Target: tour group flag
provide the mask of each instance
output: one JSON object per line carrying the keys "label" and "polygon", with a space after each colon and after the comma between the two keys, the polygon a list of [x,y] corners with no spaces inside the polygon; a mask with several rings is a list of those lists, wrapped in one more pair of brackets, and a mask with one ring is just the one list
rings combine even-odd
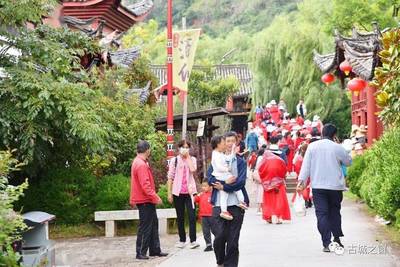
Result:
{"label": "tour group flag", "polygon": [[173,35],[173,85],[177,88],[183,92],[187,92],[188,88],[188,83],[190,74],[194,63],[194,59],[198,41],[200,34],[201,29],[191,29],[193,30],[175,31]]}

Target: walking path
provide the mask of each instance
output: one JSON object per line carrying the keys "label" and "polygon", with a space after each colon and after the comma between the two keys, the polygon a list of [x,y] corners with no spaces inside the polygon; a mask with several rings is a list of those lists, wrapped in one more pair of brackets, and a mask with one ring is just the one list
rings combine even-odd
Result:
{"label": "walking path", "polygon": [[[340,266],[347,267],[400,267],[400,260],[393,255],[391,250],[381,238],[380,229],[373,220],[362,211],[360,205],[350,200],[344,200],[342,209],[343,229],[345,236],[342,240],[345,247],[345,255],[337,255],[333,253],[323,253],[319,234],[316,227],[315,209],[309,209],[306,217],[293,217],[291,222],[280,225],[268,225],[256,213],[256,209],[252,208],[246,213],[240,240],[240,254],[239,267],[264,267],[268,266],[279,267],[311,267],[315,266],[334,267]],[[192,250],[187,248],[179,251],[157,266],[164,267],[181,267],[188,266],[193,267],[216,266],[213,252],[203,252],[204,244],[203,238],[198,241],[203,245],[200,249]],[[291,199],[291,193],[287,197]]]}
{"label": "walking path", "polygon": [[[242,228],[240,240],[240,254],[239,267],[311,267],[315,266],[332,267],[342,266],[347,267],[400,267],[400,258],[395,256],[393,250],[387,246],[381,229],[370,216],[366,215],[361,205],[351,200],[345,199],[342,206],[342,213],[343,229],[345,236],[342,240],[345,247],[345,255],[337,255],[333,253],[323,253],[319,234],[317,230],[315,212],[314,208],[308,209],[306,217],[292,216],[292,222],[279,225],[266,224],[256,213],[256,208],[252,207],[246,214]],[[178,237],[174,235],[160,237],[163,250],[171,254],[167,259],[154,258],[150,261],[139,261],[135,259],[135,237],[98,238],[56,241],[56,266],[83,267],[151,267],[155,266],[164,267],[195,267],[216,266],[214,252],[203,252],[204,242],[201,231],[198,235],[198,241],[202,246],[195,250],[174,248],[174,243]],[[254,185],[249,178],[247,186],[251,199],[254,204]],[[288,194],[290,200],[293,194]]]}

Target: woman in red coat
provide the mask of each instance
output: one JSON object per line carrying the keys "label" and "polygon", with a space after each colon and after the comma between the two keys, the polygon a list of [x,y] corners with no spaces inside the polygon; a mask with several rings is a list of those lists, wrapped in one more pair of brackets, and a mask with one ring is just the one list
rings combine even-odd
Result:
{"label": "woman in red coat", "polygon": [[262,211],[263,213],[263,219],[271,224],[274,216],[277,220],[277,224],[281,224],[283,220],[289,220],[291,219],[289,206],[286,193],[285,179],[287,170],[285,162],[279,156],[275,154],[270,151],[266,151],[263,160],[260,165],[259,169],[259,173],[260,177],[264,190]]}

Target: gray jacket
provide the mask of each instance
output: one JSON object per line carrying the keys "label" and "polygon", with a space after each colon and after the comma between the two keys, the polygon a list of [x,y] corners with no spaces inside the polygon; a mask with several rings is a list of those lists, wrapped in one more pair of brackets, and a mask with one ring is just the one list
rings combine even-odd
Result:
{"label": "gray jacket", "polygon": [[315,189],[341,190],[345,190],[345,184],[344,175],[342,171],[341,165],[349,166],[351,163],[351,157],[342,146],[328,139],[324,139],[319,141],[314,142],[309,145],[304,158],[299,177],[299,183],[301,180],[304,184],[310,176],[311,182],[311,187]]}

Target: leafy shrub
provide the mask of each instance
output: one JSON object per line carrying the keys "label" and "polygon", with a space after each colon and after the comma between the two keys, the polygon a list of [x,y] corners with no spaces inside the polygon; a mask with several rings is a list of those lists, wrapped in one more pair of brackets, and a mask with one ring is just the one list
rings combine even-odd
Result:
{"label": "leafy shrub", "polygon": [[88,171],[83,170],[71,167],[72,168],[63,168],[55,169],[50,171],[31,185],[27,191],[22,203],[24,212],[35,210],[41,210],[56,215],[56,222],[66,224],[76,224],[85,223],[91,221],[93,217],[94,205],[94,199],[96,192],[96,177]]}
{"label": "leafy shrub", "polygon": [[400,230],[400,209],[398,209],[395,214],[396,222],[395,226]]}
{"label": "leafy shrub", "polygon": [[389,220],[396,221],[396,213],[400,206],[400,153],[400,128],[394,128],[385,133],[381,139],[369,150],[366,156],[366,160],[367,166],[361,177],[359,182],[360,186],[360,194],[362,198],[366,200],[367,204],[378,212],[378,214]]}
{"label": "leafy shrub", "polygon": [[352,193],[356,194],[356,195],[360,196],[359,192],[361,184],[360,183],[360,179],[367,165],[366,160],[366,154],[363,155],[359,156],[358,156],[354,158],[352,164],[348,169],[348,178],[347,176],[349,186]]}
{"label": "leafy shrub", "polygon": [[95,199],[96,211],[118,210],[124,210],[129,208],[130,182],[130,178],[126,177],[121,174],[105,176],[100,179],[98,184],[97,191]]}
{"label": "leafy shrub", "polygon": [[400,51],[400,30],[396,28],[384,33],[382,37],[382,43],[383,49],[379,53],[380,61],[382,62],[382,66],[375,69],[375,75],[373,84],[375,88],[379,88],[376,98],[377,103],[382,109],[380,117],[386,125],[400,125],[400,105],[399,92],[400,72],[398,71],[400,66],[400,57],[398,56]]}
{"label": "leafy shrub", "polygon": [[15,168],[17,161],[13,159],[10,152],[0,151],[0,228],[0,266],[11,266],[9,267],[19,266],[18,261],[20,257],[17,253],[14,252],[11,245],[13,241],[18,240],[17,233],[25,229],[26,227],[21,216],[13,211],[14,202],[21,196],[23,191],[27,186],[26,182],[19,186],[15,187],[8,184],[8,173],[16,169]]}

